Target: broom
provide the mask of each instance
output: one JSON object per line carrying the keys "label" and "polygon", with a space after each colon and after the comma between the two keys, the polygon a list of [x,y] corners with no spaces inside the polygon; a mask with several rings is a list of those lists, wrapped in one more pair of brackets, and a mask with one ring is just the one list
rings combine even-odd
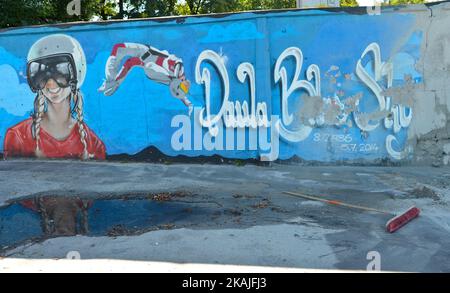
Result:
{"label": "broom", "polygon": [[354,205],[338,201],[333,200],[329,200],[308,195],[292,192],[283,192],[286,194],[293,196],[311,200],[323,202],[328,204],[346,207],[367,211],[375,212],[390,215],[394,217],[389,220],[386,225],[386,229],[389,233],[393,233],[398,230],[409,222],[413,220],[414,218],[418,217],[420,213],[420,209],[414,206],[405,211],[404,213],[397,215],[391,212],[384,211],[372,208],[356,205]]}

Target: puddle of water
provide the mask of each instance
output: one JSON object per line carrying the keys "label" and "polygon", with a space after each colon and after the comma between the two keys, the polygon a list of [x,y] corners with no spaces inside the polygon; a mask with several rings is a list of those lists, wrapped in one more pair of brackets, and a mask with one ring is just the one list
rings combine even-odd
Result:
{"label": "puddle of water", "polygon": [[186,225],[214,213],[214,209],[210,206],[205,205],[173,201],[169,197],[127,198],[84,200],[76,198],[50,197],[42,197],[34,199],[16,202],[0,209],[0,250],[19,245],[29,240],[42,239],[60,236],[84,235],[91,236],[115,236],[136,234],[155,229],[170,229],[181,226]]}
{"label": "puddle of water", "polygon": [[38,213],[31,212],[20,204],[13,204],[5,208],[0,209],[0,249],[5,246],[10,246],[16,243],[20,243],[24,241],[42,236],[42,230],[40,216]]}

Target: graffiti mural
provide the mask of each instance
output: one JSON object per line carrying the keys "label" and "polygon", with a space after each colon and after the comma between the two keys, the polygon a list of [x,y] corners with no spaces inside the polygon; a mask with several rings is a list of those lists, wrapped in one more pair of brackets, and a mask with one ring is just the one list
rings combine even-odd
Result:
{"label": "graffiti mural", "polygon": [[[356,127],[366,136],[380,126],[380,120],[383,119],[385,128],[393,130],[393,134],[387,134],[385,142],[385,149],[392,158],[401,159],[407,155],[408,150],[395,150],[393,144],[397,139],[395,135],[403,128],[407,128],[411,122],[412,116],[412,109],[404,105],[398,104],[389,97],[383,95],[393,86],[393,63],[381,61],[381,51],[378,43],[371,43],[364,51],[356,66],[355,73],[358,80],[368,88],[375,97],[378,104],[376,110],[368,113],[362,112],[358,106],[363,96],[363,92],[340,100],[346,94],[342,91],[335,92],[333,96],[322,98],[321,93],[321,80],[319,67],[314,64],[309,66],[306,73],[309,80],[298,80],[303,60],[302,51],[298,48],[288,48],[278,59],[275,69],[275,81],[282,83],[282,118],[277,125],[282,137],[290,142],[302,142],[310,136],[314,128],[326,126],[333,126],[338,128],[342,126],[352,127],[351,113]],[[340,147],[345,152],[378,152],[379,145],[355,144],[351,135],[330,136],[317,133],[313,136],[315,142],[335,140],[343,143]],[[301,120],[299,129],[293,131],[286,128],[295,120],[288,109],[288,99],[294,91],[300,89],[306,90],[307,95],[303,97],[306,101],[299,113]],[[289,56],[293,56],[296,61],[296,72],[293,82],[290,87],[286,86],[288,82],[285,68],[280,69],[281,62]],[[338,90],[343,86],[335,80],[343,75],[335,65],[327,71],[326,76],[332,79],[332,83],[336,83]],[[362,65],[362,59],[371,53],[372,73]],[[380,83],[385,78],[385,91]],[[345,79],[349,80],[351,78],[348,74]],[[315,84],[309,81],[314,78]]]}
{"label": "graffiti mural", "polygon": [[27,78],[31,91],[37,94],[34,103],[34,109],[31,117],[8,129],[4,141],[4,157],[22,156],[27,157],[32,156],[54,158],[69,158],[76,157],[84,159],[94,158],[99,159],[105,159],[105,145],[85,123],[83,117],[83,96],[79,90],[85,79],[87,65],[83,50],[78,42],[72,37],[60,34],[56,34],[38,40],[30,49],[27,59]]}
{"label": "graffiti mural", "polygon": [[395,161],[408,159],[414,151],[408,143],[408,130],[415,116],[406,89],[422,83],[422,76],[415,65],[420,58],[424,32],[416,24],[415,12],[396,13],[391,10],[376,16],[365,14],[355,15],[340,11],[310,10],[259,14],[245,13],[228,15],[222,18],[179,18],[163,22],[149,20],[23,28],[0,31],[0,138],[4,157],[72,158],[102,160],[121,155],[145,157],[155,148],[166,156],[208,157],[216,155],[233,159],[285,160],[295,157],[308,161],[327,162],[361,160],[373,161],[387,159]]}

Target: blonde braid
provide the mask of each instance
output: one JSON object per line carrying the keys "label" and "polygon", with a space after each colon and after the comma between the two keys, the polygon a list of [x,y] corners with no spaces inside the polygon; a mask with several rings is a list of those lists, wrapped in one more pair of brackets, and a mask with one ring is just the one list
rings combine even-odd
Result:
{"label": "blonde braid", "polygon": [[45,156],[44,155],[41,149],[39,144],[40,142],[40,138],[41,122],[42,122],[45,111],[45,97],[42,92],[43,91],[39,91],[38,95],[36,96],[35,103],[35,112],[33,116],[33,129],[32,127],[34,139],[36,140],[36,145],[35,154],[37,158],[41,158]]}
{"label": "blonde braid", "polygon": [[77,114],[77,120],[78,128],[80,136],[81,143],[82,143],[84,148],[83,153],[81,157],[82,160],[87,160],[91,157],[89,153],[88,152],[88,148],[86,139],[87,135],[84,125],[83,104],[83,98],[80,92],[78,91],[77,90],[76,97],[76,108],[75,110]]}

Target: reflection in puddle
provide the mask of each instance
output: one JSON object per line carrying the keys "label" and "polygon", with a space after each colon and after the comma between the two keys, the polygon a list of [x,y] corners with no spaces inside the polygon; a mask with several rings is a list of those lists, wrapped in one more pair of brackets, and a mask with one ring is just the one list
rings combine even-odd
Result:
{"label": "reflection in puddle", "polygon": [[37,212],[41,216],[42,228],[45,235],[52,236],[71,236],[79,234],[86,234],[89,232],[88,221],[88,211],[90,206],[92,206],[92,201],[86,200],[79,198],[49,197],[39,197],[37,198],[28,200],[24,200],[20,202],[21,205],[33,211]]}
{"label": "reflection in puddle", "polygon": [[138,234],[145,231],[161,229],[170,229],[188,224],[197,218],[214,213],[214,207],[175,200],[187,195],[166,193],[139,198],[129,197],[102,199],[87,199],[70,197],[38,197],[15,202],[6,207],[0,208],[0,250],[23,243],[24,241],[62,236],[84,235],[91,236],[114,236]]}
{"label": "reflection in puddle", "polygon": [[26,200],[19,202],[22,206],[39,213],[44,234],[48,236],[70,236],[80,234],[87,234],[89,230],[88,225],[88,210],[93,202],[89,200],[84,200],[80,198],[48,197],[39,197],[34,199]]}

